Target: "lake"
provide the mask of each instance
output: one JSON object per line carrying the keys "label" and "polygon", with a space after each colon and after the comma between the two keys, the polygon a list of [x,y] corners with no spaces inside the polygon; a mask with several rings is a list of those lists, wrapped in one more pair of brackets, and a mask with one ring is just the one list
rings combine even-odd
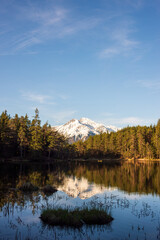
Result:
{"label": "lake", "polygon": [[[121,239],[126,240],[143,240],[160,239],[160,162],[130,162],[124,161],[100,162],[70,162],[60,161],[52,164],[48,163],[44,164],[40,163],[12,163],[0,164],[0,240],[13,239],[23,239],[27,240],[36,239],[59,239],[68,240],[75,239],[83,240],[100,239],[117,240]],[[51,227],[44,224],[39,217],[42,210],[47,207],[75,209],[77,207],[81,208],[86,207],[90,208],[95,207],[104,209],[111,214],[114,219],[109,225],[94,225],[92,226],[84,225],[80,229],[55,226]],[[24,193],[16,189],[25,181],[29,181],[40,188],[48,184],[56,187],[58,191],[50,195],[44,194],[41,190],[28,194]]]}

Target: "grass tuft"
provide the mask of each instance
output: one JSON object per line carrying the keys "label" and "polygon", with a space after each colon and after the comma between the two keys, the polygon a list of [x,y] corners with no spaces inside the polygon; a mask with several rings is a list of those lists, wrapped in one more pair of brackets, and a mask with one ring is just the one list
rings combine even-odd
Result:
{"label": "grass tuft", "polygon": [[64,209],[58,208],[60,209],[47,209],[43,210],[40,217],[42,221],[50,225],[70,226],[73,227],[80,227],[84,224],[97,224],[101,225],[102,224],[107,224],[109,223],[114,219],[109,215],[103,210],[95,209],[81,209],[83,210],[77,209],[70,211],[68,209]]}

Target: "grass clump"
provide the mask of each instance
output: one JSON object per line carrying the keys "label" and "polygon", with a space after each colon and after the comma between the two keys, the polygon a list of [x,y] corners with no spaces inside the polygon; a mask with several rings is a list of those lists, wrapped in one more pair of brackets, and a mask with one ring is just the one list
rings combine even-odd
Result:
{"label": "grass clump", "polygon": [[[111,216],[106,213],[106,211],[97,209],[85,209],[81,210],[78,214],[80,214],[81,216],[81,217],[86,224],[97,224],[101,225],[102,224],[106,224],[112,221],[114,219]],[[76,213],[76,210],[75,211]]]}
{"label": "grass clump", "polygon": [[67,209],[45,209],[47,210],[43,210],[40,217],[42,220],[44,222],[50,225],[70,226],[73,227],[80,227],[84,224],[97,224],[101,225],[102,224],[106,224],[112,221],[114,219],[103,210],[95,209],[81,209],[83,210],[78,209],[70,211]]}
{"label": "grass clump", "polygon": [[28,192],[37,191],[39,188],[31,183],[29,182],[25,182],[27,183],[23,183],[19,188],[19,190],[26,192]]}

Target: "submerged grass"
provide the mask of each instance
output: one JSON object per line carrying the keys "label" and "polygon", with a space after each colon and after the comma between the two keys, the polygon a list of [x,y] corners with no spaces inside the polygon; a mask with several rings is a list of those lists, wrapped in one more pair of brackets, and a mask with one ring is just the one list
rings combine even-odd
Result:
{"label": "submerged grass", "polygon": [[98,224],[100,225],[110,223],[113,219],[111,216],[106,213],[106,211],[97,209],[96,208],[92,209],[84,208],[86,209],[78,209],[72,210],[64,209],[58,208],[60,209],[47,209],[43,210],[40,217],[42,220],[44,222],[50,225],[70,226],[73,227],[80,227],[84,224]]}

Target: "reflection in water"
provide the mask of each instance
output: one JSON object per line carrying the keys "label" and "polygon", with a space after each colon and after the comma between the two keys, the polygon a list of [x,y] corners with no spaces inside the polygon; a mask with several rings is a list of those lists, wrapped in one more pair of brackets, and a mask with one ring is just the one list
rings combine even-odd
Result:
{"label": "reflection in water", "polygon": [[[92,197],[94,195],[105,191],[106,189],[104,186],[93,183],[89,183],[87,179],[83,177],[80,179],[76,178],[78,177],[73,177],[69,176],[71,177],[64,177],[63,185],[60,185],[58,188],[58,190],[64,191],[66,193],[70,196],[74,197],[79,197],[80,199],[84,199]],[[111,191],[114,189],[110,187],[108,188],[107,189],[107,191]]]}
{"label": "reflection in water", "polygon": [[[0,239],[94,239],[160,239],[160,203],[159,199],[160,191],[160,167],[159,163],[135,163],[120,162],[115,164],[77,163],[60,163],[47,165],[33,164],[18,164],[0,165]],[[76,229],[56,227],[49,227],[43,224],[39,218],[41,210],[48,206],[55,207],[72,208],[79,207],[81,208],[86,206],[103,208],[110,212],[115,219],[110,225],[104,226],[84,226],[80,229]],[[16,189],[25,181],[29,181],[41,188],[47,184],[54,186],[59,190],[50,196],[47,196],[40,190],[31,194],[25,194]]]}

